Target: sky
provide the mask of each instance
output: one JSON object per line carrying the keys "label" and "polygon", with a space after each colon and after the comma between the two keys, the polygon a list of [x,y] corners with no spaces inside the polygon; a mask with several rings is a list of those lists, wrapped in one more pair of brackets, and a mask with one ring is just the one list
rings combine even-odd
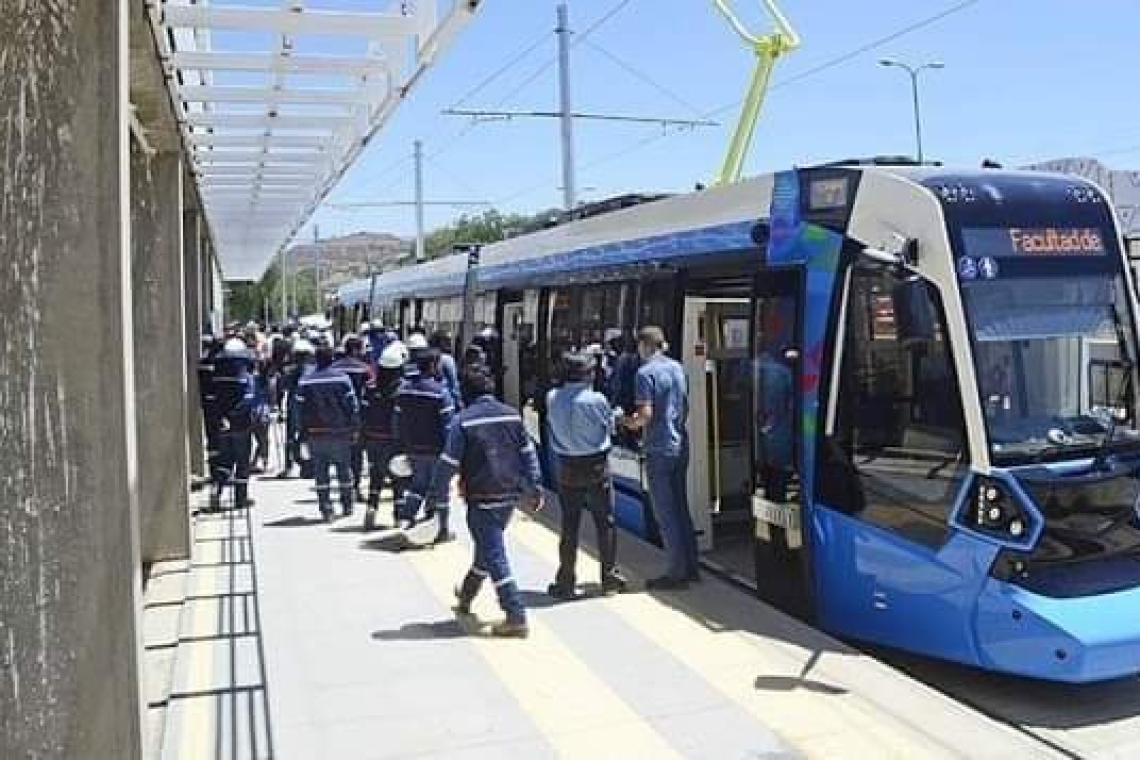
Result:
{"label": "sky", "polygon": [[[1074,155],[1098,157],[1114,168],[1140,167],[1140,102],[1134,94],[1138,69],[1135,56],[1140,7],[1138,0],[974,0],[781,0],[780,5],[803,39],[802,47],[779,61],[746,166],[745,175],[856,156],[913,153],[914,141],[910,84],[905,72],[876,65],[883,56],[915,63],[942,61],[946,68],[921,74],[922,116],[926,156],[950,165],[975,166],[986,156],[1010,165]],[[310,241],[317,225],[321,238],[364,230],[414,234],[412,208],[342,209],[331,204],[411,200],[413,193],[412,142],[424,140],[426,199],[488,201],[501,211],[526,213],[561,204],[558,120],[515,120],[476,124],[440,113],[450,106],[490,109],[556,109],[557,103],[555,0],[485,0],[477,16],[367,148],[298,237]],[[576,42],[570,56],[574,110],[643,116],[718,120],[718,127],[664,130],[659,126],[579,121],[575,126],[577,181],[582,201],[629,192],[683,192],[715,178],[735,123],[754,59],[708,0],[567,0]],[[432,206],[425,213],[428,231],[478,207]],[[310,0],[306,6],[383,10],[392,4],[375,0]],[[735,5],[757,31],[768,31],[759,0],[736,0]],[[949,10],[946,17],[878,45],[872,44]],[[604,19],[584,40],[582,33]]]}

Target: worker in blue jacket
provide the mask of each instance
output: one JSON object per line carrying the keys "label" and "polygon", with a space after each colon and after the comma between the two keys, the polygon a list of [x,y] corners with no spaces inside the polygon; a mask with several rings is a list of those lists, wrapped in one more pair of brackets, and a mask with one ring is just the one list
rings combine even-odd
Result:
{"label": "worker in blue jacket", "polygon": [[[356,335],[348,335],[343,342],[344,356],[335,361],[331,368],[341,371],[349,377],[358,401],[363,402],[365,387],[373,373],[372,366],[365,360],[364,341]],[[360,486],[362,477],[364,456],[364,444],[358,432],[351,446],[351,460],[353,472],[353,485],[355,498],[359,501],[363,501]]]}
{"label": "worker in blue jacket", "polygon": [[248,506],[248,483],[250,467],[251,439],[257,396],[254,377],[251,372],[255,359],[241,339],[230,338],[224,345],[222,353],[215,357],[212,384],[217,419],[219,452],[213,470],[213,486],[210,499],[211,511],[220,508],[221,498],[226,486],[232,484],[234,507],[239,509]]}
{"label": "worker in blue jacket", "polygon": [[331,522],[333,514],[331,501],[330,466],[336,468],[342,514],[347,517],[353,513],[353,485],[351,465],[351,446],[359,428],[359,404],[350,379],[343,372],[331,368],[336,354],[331,346],[321,345],[315,351],[316,369],[298,382],[297,399],[300,427],[314,462],[319,509],[326,522]]}
{"label": "worker in blue jacket", "polygon": [[[374,529],[383,485],[388,481],[392,485],[394,505],[399,503],[403,484],[392,476],[389,469],[390,461],[401,453],[396,427],[395,410],[404,368],[408,360],[408,351],[401,341],[396,341],[389,344],[381,354],[374,377],[366,384],[362,401],[361,435],[368,459],[369,473],[369,491],[368,504],[363,528],[367,531]],[[394,514],[394,523],[399,523],[399,514]]]}
{"label": "worker in blue jacket", "polygon": [[[411,465],[411,474],[402,503],[396,506],[401,527],[408,528],[414,524],[418,513],[425,500],[435,461],[443,449],[449,425],[455,411],[454,403],[445,388],[436,377],[439,354],[437,350],[426,347],[426,342],[424,347],[414,350],[403,381],[397,393],[395,416],[399,442]],[[443,537],[448,535],[445,529]]]}
{"label": "worker in blue jacket", "polygon": [[[464,369],[462,384],[467,406],[456,417],[434,471],[429,492],[431,502],[440,518],[447,516],[449,483],[455,474],[459,474],[461,491],[467,503],[467,521],[474,543],[474,560],[457,591],[456,613],[467,614],[485,578],[490,577],[506,618],[491,629],[494,636],[525,638],[529,632],[524,605],[509,565],[504,542],[504,532],[516,507],[542,508],[541,474],[536,450],[517,411],[494,398],[496,383],[491,369],[481,365],[473,365]],[[446,521],[440,520],[441,531],[446,530]]]}

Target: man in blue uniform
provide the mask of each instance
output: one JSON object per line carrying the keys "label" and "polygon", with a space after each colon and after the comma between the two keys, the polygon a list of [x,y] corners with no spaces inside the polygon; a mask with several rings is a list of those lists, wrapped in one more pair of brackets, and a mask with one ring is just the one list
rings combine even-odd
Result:
{"label": "man in blue uniform", "polygon": [[[432,469],[445,443],[447,431],[454,413],[454,405],[443,385],[435,378],[439,354],[433,349],[425,347],[415,350],[396,399],[396,426],[401,447],[409,459],[412,472],[402,504],[397,504],[399,522],[404,529],[412,526],[425,499],[432,475]],[[445,540],[450,536],[444,527],[439,537]]]}
{"label": "man in blue uniform", "polygon": [[[369,494],[364,526],[366,532],[374,529],[383,483],[392,480],[389,473],[389,464],[393,457],[401,453],[395,423],[395,409],[403,371],[408,359],[407,350],[401,342],[396,341],[389,344],[381,354],[375,376],[366,384],[362,401],[362,437],[369,463]],[[394,503],[398,503],[400,486],[393,481]],[[394,515],[394,522],[398,524],[399,516]]]}
{"label": "man in blue uniform", "polygon": [[557,461],[556,471],[561,510],[560,563],[555,580],[547,589],[554,598],[569,599],[576,597],[576,564],[582,511],[590,513],[596,528],[603,593],[616,593],[625,589],[625,581],[616,570],[616,537],[612,485],[608,459],[613,431],[613,413],[605,396],[591,388],[594,372],[594,359],[586,354],[568,354],[564,359],[564,384],[547,395],[548,440]]}
{"label": "man in blue uniform", "polygon": [[336,468],[342,511],[345,516],[351,515],[353,508],[353,490],[351,464],[351,444],[359,428],[359,405],[350,380],[344,373],[333,369],[334,351],[330,346],[322,345],[315,351],[316,369],[298,382],[297,399],[301,430],[314,460],[316,485],[320,512],[326,521],[332,520],[330,465]]}
{"label": "man in blue uniform", "polygon": [[644,450],[651,506],[660,528],[668,562],[665,574],[646,583],[649,589],[681,589],[700,579],[696,537],[687,499],[687,472],[689,453],[687,429],[688,399],[687,380],[682,365],[665,354],[666,343],[664,333],[659,327],[641,328],[638,335],[638,349],[643,362],[636,376],[636,412],[626,422],[628,428],[644,430]]}
{"label": "man in blue uniform", "polygon": [[[372,375],[372,369],[364,358],[364,341],[355,335],[349,335],[343,342],[345,355],[333,362],[332,369],[341,371],[349,377],[358,401],[362,401],[364,397],[365,387]],[[353,471],[354,496],[358,500],[362,500],[360,486],[363,468],[364,444],[358,433],[351,447],[351,460]]]}
{"label": "man in blue uniform", "polygon": [[221,496],[226,484],[233,486],[234,507],[239,509],[248,506],[248,483],[250,467],[251,437],[257,396],[254,379],[250,371],[253,365],[253,357],[242,340],[232,337],[225,343],[223,352],[215,358],[212,384],[218,417],[218,432],[219,452],[213,472],[214,488],[211,494],[210,507],[213,511],[220,507]]}
{"label": "man in blue uniform", "polygon": [[203,417],[208,469],[213,482],[215,469],[220,466],[220,431],[221,419],[218,411],[216,392],[214,387],[215,361],[222,348],[213,335],[205,333],[202,337],[202,349],[197,368],[199,391],[199,398]]}
{"label": "man in blue uniform", "polygon": [[524,638],[529,634],[524,606],[516,583],[512,576],[504,542],[504,532],[515,509],[528,504],[537,510],[542,508],[541,475],[536,451],[517,411],[494,399],[495,381],[488,367],[474,366],[465,368],[462,383],[467,405],[457,416],[448,434],[447,444],[436,465],[431,482],[430,499],[440,516],[447,515],[449,483],[458,471],[461,490],[467,503],[467,522],[475,545],[473,563],[456,592],[455,612],[469,615],[471,605],[485,578],[490,577],[506,618],[491,629],[494,636]]}

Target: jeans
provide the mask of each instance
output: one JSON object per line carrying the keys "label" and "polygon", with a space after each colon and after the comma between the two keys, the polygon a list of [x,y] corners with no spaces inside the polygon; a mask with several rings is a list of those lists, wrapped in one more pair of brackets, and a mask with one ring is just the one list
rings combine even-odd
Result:
{"label": "jeans", "polygon": [[250,468],[251,434],[249,430],[231,430],[218,433],[219,453],[215,460],[213,471],[213,480],[218,496],[228,483],[233,486],[234,505],[239,508],[246,506]]}
{"label": "jeans", "polygon": [[344,438],[311,438],[308,442],[310,452],[314,461],[316,485],[319,507],[322,513],[331,512],[331,503],[330,466],[336,469],[339,491],[340,503],[345,514],[351,513],[353,505],[353,479],[351,465],[351,442]]}
{"label": "jeans", "polygon": [[397,502],[398,518],[402,520],[413,520],[427,499],[437,455],[412,454],[408,457],[411,463],[412,475],[407,481],[406,490],[402,501]]}
{"label": "jeans", "polygon": [[687,479],[688,451],[683,451],[678,455],[651,455],[646,458],[646,466],[651,507],[659,525],[667,558],[666,576],[673,579],[684,579],[699,574],[698,552],[695,531],[687,501]]}
{"label": "jeans", "polygon": [[467,511],[467,523],[474,542],[474,561],[460,587],[459,596],[461,602],[470,603],[478,593],[484,579],[490,577],[495,588],[500,606],[510,622],[523,623],[527,618],[517,584],[512,576],[506,553],[504,533],[514,510],[514,505],[493,508],[469,507]]}
{"label": "jeans", "polygon": [[560,564],[555,580],[556,585],[571,589],[576,583],[576,562],[579,545],[579,535],[582,512],[587,511],[591,514],[597,535],[597,543],[601,568],[601,581],[603,585],[616,578],[616,536],[612,484],[608,477],[604,482],[580,487],[573,487],[563,484],[558,487],[561,505],[561,531],[559,547]]}

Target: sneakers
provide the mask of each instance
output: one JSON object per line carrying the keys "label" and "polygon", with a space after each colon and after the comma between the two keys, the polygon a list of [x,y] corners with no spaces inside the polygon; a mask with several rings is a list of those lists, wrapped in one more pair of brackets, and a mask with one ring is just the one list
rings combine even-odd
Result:
{"label": "sneakers", "polygon": [[602,593],[607,596],[624,593],[628,590],[628,583],[624,577],[615,574],[604,579],[601,585]]}
{"label": "sneakers", "polygon": [[524,639],[529,636],[529,627],[525,621],[514,621],[507,619],[492,626],[489,633],[494,637],[499,638],[513,638]]}

